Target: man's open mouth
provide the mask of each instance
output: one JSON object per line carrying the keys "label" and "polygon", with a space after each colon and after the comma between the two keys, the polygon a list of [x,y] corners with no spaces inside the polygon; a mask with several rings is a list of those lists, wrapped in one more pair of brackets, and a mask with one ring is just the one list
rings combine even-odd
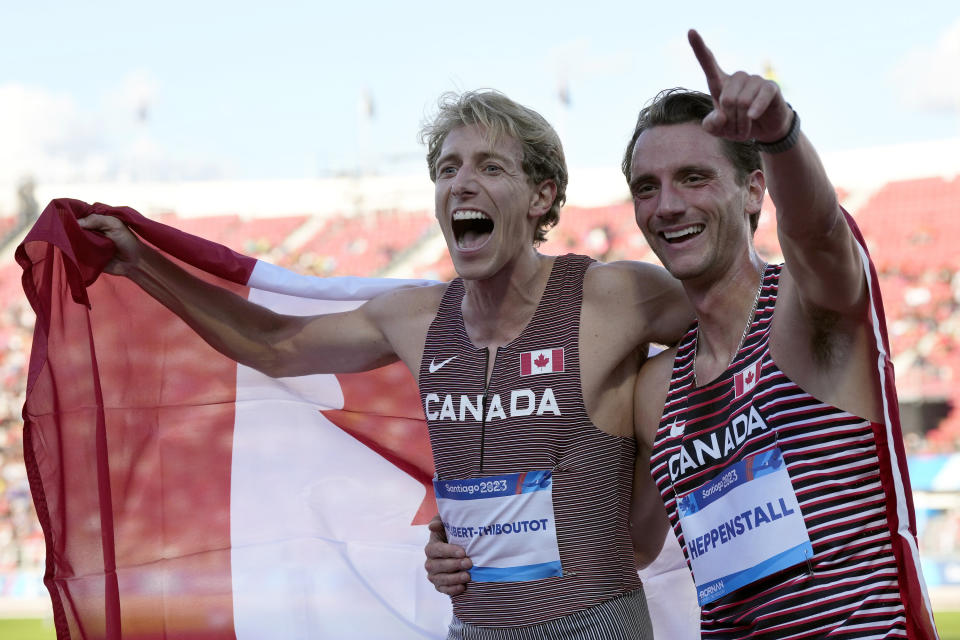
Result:
{"label": "man's open mouth", "polygon": [[705,225],[701,224],[694,224],[682,229],[670,231],[665,231],[661,232],[661,236],[669,243],[676,243],[681,242],[700,234],[705,229]]}
{"label": "man's open mouth", "polygon": [[452,229],[458,248],[463,249],[471,249],[479,247],[486,242],[494,228],[494,221],[482,212],[477,210],[458,210],[453,213],[452,220]]}

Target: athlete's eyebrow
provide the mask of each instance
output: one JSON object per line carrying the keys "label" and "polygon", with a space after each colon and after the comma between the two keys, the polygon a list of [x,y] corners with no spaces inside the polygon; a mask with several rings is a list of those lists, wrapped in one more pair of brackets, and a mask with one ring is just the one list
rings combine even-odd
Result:
{"label": "athlete's eyebrow", "polygon": [[653,181],[655,181],[654,177],[651,173],[647,173],[634,176],[631,176],[629,187],[632,192],[635,188],[641,184],[647,183]]}
{"label": "athlete's eyebrow", "polygon": [[475,155],[480,159],[492,159],[499,160],[505,162],[512,161],[512,158],[493,150],[488,150],[479,152]]}
{"label": "athlete's eyebrow", "polygon": [[[680,166],[672,171],[672,176],[685,176],[693,174],[701,174],[710,177],[718,176],[718,171],[712,166],[700,164],[689,164]],[[651,172],[631,176],[629,187],[632,191],[640,185],[653,182],[654,184],[660,180]]]}
{"label": "athlete's eyebrow", "polygon": [[684,165],[675,171],[675,175],[679,175],[700,174],[708,176],[715,176],[719,174],[716,168],[708,165],[698,164],[692,164],[690,165]]}
{"label": "athlete's eyebrow", "polygon": [[452,151],[444,154],[438,157],[434,166],[438,167],[443,164],[449,161],[454,160],[459,160],[460,154]]}
{"label": "athlete's eyebrow", "polygon": [[[508,156],[491,149],[476,152],[472,154],[475,161],[480,162],[487,160],[495,160],[507,164],[511,164],[516,162],[516,160]],[[438,167],[447,162],[452,161],[462,161],[462,155],[455,151],[449,151],[438,158],[435,165]]]}

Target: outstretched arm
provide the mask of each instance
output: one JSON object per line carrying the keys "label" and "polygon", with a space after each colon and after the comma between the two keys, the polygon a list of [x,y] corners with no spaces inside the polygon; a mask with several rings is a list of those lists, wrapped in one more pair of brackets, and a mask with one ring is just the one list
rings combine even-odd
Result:
{"label": "outstretched arm", "polygon": [[800,129],[795,111],[786,103],[777,83],[739,71],[731,75],[724,72],[698,33],[692,29],[688,35],[690,44],[704,72],[715,109],[703,120],[703,129],[716,136],[738,141],[754,139],[761,144],[766,184],[776,208],[781,247],[788,267],[798,285],[801,302],[808,312],[825,310],[847,315],[858,313],[866,302],[866,288],[855,240],[843,218],[834,189],[813,146]]}
{"label": "outstretched arm", "polygon": [[116,254],[105,270],[110,273],[127,277],[179,316],[212,346],[229,357],[275,377],[364,370],[374,368],[396,360],[397,354],[381,327],[381,320],[390,313],[390,298],[378,299],[349,312],[317,316],[292,316],[279,314],[249,301],[225,289],[198,279],[141,241],[119,220],[111,216],[92,214],[79,220],[80,227],[105,235],[114,242]]}

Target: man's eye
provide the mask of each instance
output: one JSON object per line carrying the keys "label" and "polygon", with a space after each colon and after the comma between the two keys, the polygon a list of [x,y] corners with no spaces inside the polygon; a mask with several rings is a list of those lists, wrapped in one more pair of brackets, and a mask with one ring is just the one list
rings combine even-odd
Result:
{"label": "man's eye", "polygon": [[449,165],[441,167],[438,171],[438,176],[450,176],[456,174],[456,167]]}
{"label": "man's eye", "polygon": [[633,195],[637,198],[648,197],[653,194],[655,190],[653,185],[647,184],[643,184],[635,187],[633,191]]}
{"label": "man's eye", "polygon": [[483,166],[483,171],[486,173],[497,173],[503,170],[499,165],[493,164],[488,164]]}
{"label": "man's eye", "polygon": [[704,176],[697,174],[690,174],[684,178],[683,182],[687,184],[695,184],[704,181]]}

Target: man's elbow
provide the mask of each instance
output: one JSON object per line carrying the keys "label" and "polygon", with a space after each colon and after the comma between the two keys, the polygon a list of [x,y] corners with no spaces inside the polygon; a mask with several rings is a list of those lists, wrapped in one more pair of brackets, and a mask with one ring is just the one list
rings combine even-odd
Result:
{"label": "man's elbow", "polygon": [[634,556],[637,569],[640,570],[647,568],[658,558],[663,546],[664,535],[657,535],[652,533],[644,537],[646,538],[640,545],[634,540]]}
{"label": "man's elbow", "polygon": [[638,569],[644,569],[655,561],[661,553],[668,529],[670,525],[665,510],[658,505],[647,508],[641,517],[635,512],[630,524],[630,531],[634,549],[635,561]]}
{"label": "man's elbow", "polygon": [[268,342],[257,343],[255,348],[249,350],[241,357],[237,357],[237,362],[253,369],[271,378],[283,378],[304,375],[308,373],[296,357],[285,351],[272,345]]}

